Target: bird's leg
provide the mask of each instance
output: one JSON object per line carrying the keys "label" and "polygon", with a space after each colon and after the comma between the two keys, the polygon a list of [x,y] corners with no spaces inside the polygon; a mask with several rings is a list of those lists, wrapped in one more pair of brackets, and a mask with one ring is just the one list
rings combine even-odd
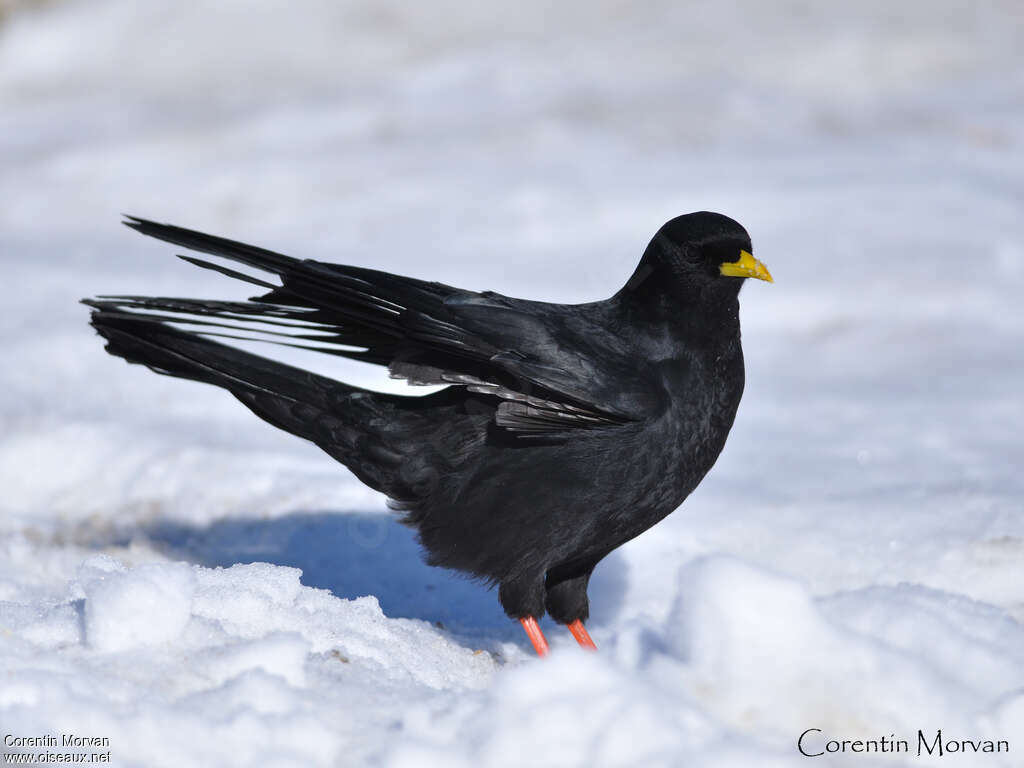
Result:
{"label": "bird's leg", "polygon": [[567,625],[569,630],[580,646],[589,650],[597,650],[596,645],[585,628],[584,624],[579,618]]}
{"label": "bird's leg", "polygon": [[528,616],[520,619],[522,625],[532,643],[535,650],[538,656],[543,657],[547,655],[549,650],[547,642],[540,628],[536,618],[532,616]]}
{"label": "bird's leg", "polygon": [[545,605],[548,613],[555,621],[566,625],[580,646],[589,650],[596,650],[596,646],[583,624],[589,614],[589,601],[587,595],[587,588],[592,571],[597,562],[596,559],[579,564],[552,569],[547,573],[545,585],[546,589]]}

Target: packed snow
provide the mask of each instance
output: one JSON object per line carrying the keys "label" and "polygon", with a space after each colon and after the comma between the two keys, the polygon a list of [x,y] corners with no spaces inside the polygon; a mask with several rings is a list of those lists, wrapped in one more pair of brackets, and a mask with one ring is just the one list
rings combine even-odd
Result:
{"label": "packed snow", "polygon": [[[60,0],[15,4],[0,19],[0,241],[4,291],[0,341],[0,754],[98,753],[117,766],[600,766],[1024,765],[1024,198],[1024,55],[1017,2],[620,3],[414,4],[373,0],[305,3]],[[748,387],[726,450],[704,483],[676,513],[602,562],[590,587],[596,655],[580,651],[564,629],[544,621],[554,652],[542,661],[484,586],[422,564],[415,540],[375,494],[315,448],[265,425],[220,390],[162,377],[106,356],[77,299],[103,293],[245,297],[245,287],[173,259],[175,250],[118,226],[121,211],[231,236],[288,252],[556,302],[607,297],[628,277],[650,235],[668,217],[706,208],[741,220],[777,283],[748,285],[741,294]],[[293,352],[285,358],[364,386],[401,391],[382,370]],[[908,752],[826,752],[828,742],[906,743]],[[931,747],[940,728],[946,754],[918,755],[919,731]],[[88,746],[47,746],[71,734]]]}

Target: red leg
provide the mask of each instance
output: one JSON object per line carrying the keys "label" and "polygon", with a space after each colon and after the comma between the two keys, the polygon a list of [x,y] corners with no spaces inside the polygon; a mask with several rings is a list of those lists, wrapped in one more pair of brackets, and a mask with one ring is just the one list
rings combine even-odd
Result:
{"label": "red leg", "polygon": [[597,650],[596,646],[584,626],[582,621],[578,619],[568,625],[568,628],[580,646],[590,650]]}
{"label": "red leg", "polygon": [[530,616],[519,619],[523,627],[531,641],[536,652],[541,657],[547,655],[549,650],[547,642],[543,634],[535,617]]}

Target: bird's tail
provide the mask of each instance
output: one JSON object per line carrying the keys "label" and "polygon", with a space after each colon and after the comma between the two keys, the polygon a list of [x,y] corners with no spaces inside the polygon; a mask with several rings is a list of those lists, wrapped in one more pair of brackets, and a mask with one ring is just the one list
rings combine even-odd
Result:
{"label": "bird's tail", "polygon": [[142,364],[159,373],[217,385],[236,394],[267,394],[296,403],[304,403],[325,409],[328,405],[327,399],[332,389],[347,386],[332,380],[210,340],[197,334],[177,329],[153,316],[122,311],[116,301],[100,299],[87,299],[82,302],[92,308],[90,323],[107,342],[106,351],[131,363]]}
{"label": "bird's tail", "polygon": [[347,466],[366,484],[400,501],[411,493],[401,480],[402,454],[390,448],[381,428],[389,419],[387,399],[338,381],[247,352],[174,327],[154,316],[123,311],[116,300],[88,299],[83,302],[92,308],[91,324],[107,342],[106,351],[131,363],[144,365],[159,373],[206,383],[226,389],[262,419],[279,428],[313,442]]}

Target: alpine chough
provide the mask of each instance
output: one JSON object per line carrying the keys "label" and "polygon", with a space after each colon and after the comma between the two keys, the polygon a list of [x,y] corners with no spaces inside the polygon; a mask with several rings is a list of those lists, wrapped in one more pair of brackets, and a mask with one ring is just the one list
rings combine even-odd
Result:
{"label": "alpine chough", "polygon": [[[581,646],[594,647],[583,623],[588,617],[587,582],[600,559],[670,514],[692,492],[717,459],[731,428],[745,383],[737,296],[746,277],[773,281],[766,267],[754,258],[748,233],[735,221],[721,214],[701,212],[675,217],[658,230],[626,285],[609,299],[583,304],[544,303],[467,290],[364,268],[294,258],[243,243],[133,217],[123,223],[141,233],[256,270],[261,276],[187,255],[185,261],[260,287],[265,292],[246,302],[122,295],[89,299],[92,326],[107,340],[106,351],[160,373],[221,386],[269,424],[311,441],[389,499],[416,532],[430,564],[463,571],[496,586],[505,613],[522,623],[539,655],[548,649],[537,621],[545,612],[570,629]],[[269,341],[387,366],[392,376],[423,385],[448,385],[432,394],[416,397],[374,393],[214,341],[223,338]]]}

